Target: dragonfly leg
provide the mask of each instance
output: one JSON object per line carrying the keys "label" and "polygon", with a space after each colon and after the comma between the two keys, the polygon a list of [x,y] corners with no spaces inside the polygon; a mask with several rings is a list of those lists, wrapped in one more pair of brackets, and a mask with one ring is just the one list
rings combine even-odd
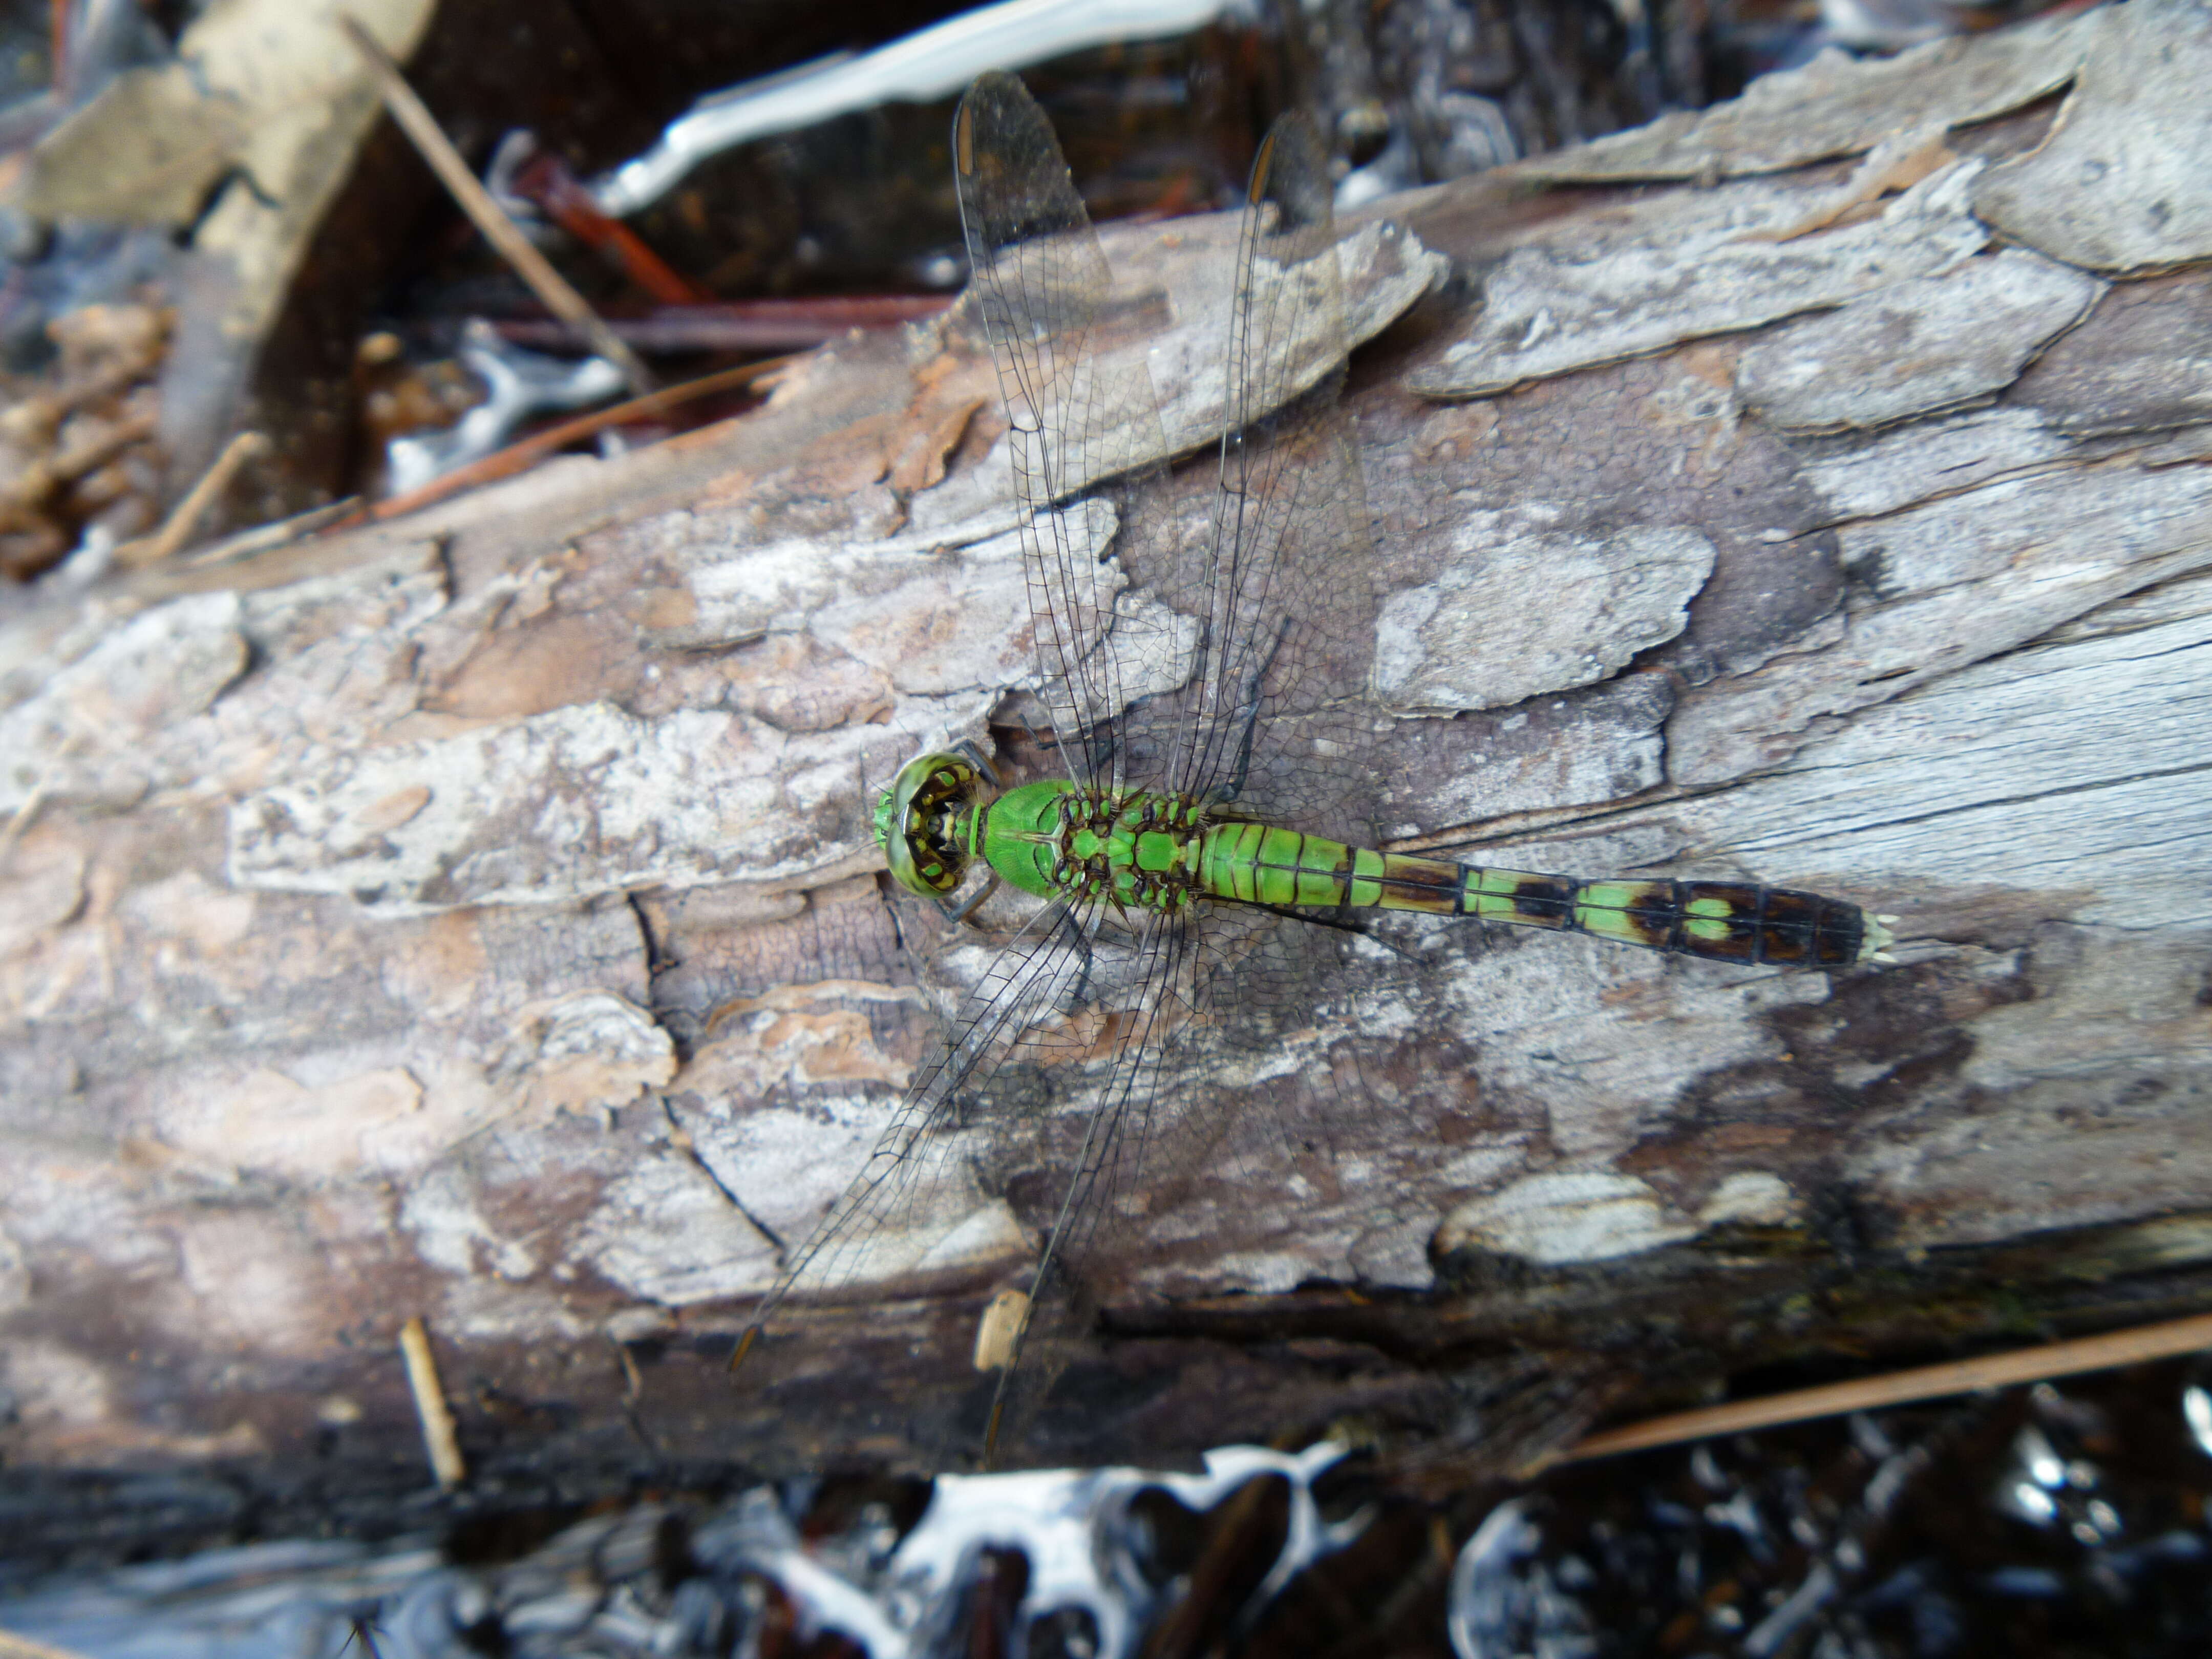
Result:
{"label": "dragonfly leg", "polygon": [[1056,926],[1072,953],[1081,964],[1073,984],[1060,1001],[1060,1012],[1072,1013],[1086,1005],[1090,997],[1090,982],[1093,969],[1093,953],[1091,942],[1073,909],[1064,908]]}
{"label": "dragonfly leg", "polygon": [[1241,727],[1236,768],[1230,778],[1212,793],[1216,802],[1231,802],[1240,796],[1246,783],[1258,728],[1261,699],[1260,687],[1288,634],[1291,618],[1285,615],[1277,630],[1274,640],[1246,680],[1244,700],[1239,704],[1234,718]]}
{"label": "dragonfly leg", "polygon": [[1006,787],[992,762],[979,744],[971,739],[963,739],[952,745],[950,752],[970,761],[994,789],[1002,789]]}
{"label": "dragonfly leg", "polygon": [[994,870],[982,888],[968,900],[956,906],[949,896],[939,896],[936,902],[941,912],[955,924],[964,921],[1000,885],[1001,878]]}

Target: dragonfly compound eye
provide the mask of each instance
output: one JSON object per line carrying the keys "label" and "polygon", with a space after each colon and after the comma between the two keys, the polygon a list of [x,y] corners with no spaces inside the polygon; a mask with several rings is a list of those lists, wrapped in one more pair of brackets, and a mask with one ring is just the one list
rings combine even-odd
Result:
{"label": "dragonfly compound eye", "polygon": [[874,813],[877,837],[894,879],[909,891],[928,898],[951,894],[961,885],[973,857],[980,775],[973,764],[957,756],[932,752],[907,763],[877,804]]}

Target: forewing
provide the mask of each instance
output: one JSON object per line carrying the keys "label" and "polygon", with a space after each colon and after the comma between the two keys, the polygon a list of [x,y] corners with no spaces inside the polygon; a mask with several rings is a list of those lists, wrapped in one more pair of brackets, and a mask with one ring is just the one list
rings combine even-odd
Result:
{"label": "forewing", "polygon": [[1354,840],[1367,828],[1356,758],[1373,648],[1375,609],[1365,500],[1348,418],[1338,401],[1347,346],[1327,152],[1306,118],[1292,114],[1276,124],[1256,161],[1237,264],[1224,402],[1231,424],[1221,441],[1210,534],[1188,544],[1155,578],[1170,606],[1202,619],[1197,672],[1183,691],[1148,713],[1149,728],[1132,738],[1153,752],[1167,788],[1218,802],[1232,811]]}
{"label": "forewing", "polygon": [[1130,692],[1121,665],[1130,639],[1111,640],[1117,576],[1073,536],[1052,507],[1111,479],[1126,495],[1133,476],[1155,468],[1164,453],[1153,388],[1140,351],[1109,352],[1109,338],[1146,325],[1143,297],[1119,295],[1048,122],[1016,77],[994,72],[978,78],[963,98],[955,127],[956,176],[974,286],[996,365],[1010,427],[1008,442],[1023,537],[1042,696],[1073,779],[1087,786],[1117,787],[1119,750],[1106,735]]}

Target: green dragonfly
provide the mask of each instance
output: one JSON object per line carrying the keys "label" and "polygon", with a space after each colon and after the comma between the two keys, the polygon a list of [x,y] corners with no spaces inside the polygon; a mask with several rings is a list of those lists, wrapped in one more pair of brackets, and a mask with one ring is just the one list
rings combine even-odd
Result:
{"label": "green dragonfly", "polygon": [[[980,750],[925,753],[902,768],[874,808],[874,832],[897,884],[963,918],[1001,881],[1034,902],[962,1000],[943,1048],[921,1068],[861,1172],[784,1265],[732,1359],[743,1359],[787,1294],[849,1279],[877,1237],[905,1227],[951,1165],[955,1137],[1029,1078],[1073,1064],[1088,1079],[1085,1108],[1058,1154],[1057,1199],[1036,1216],[1043,1242],[1002,1361],[985,1443],[988,1458],[1006,1424],[1023,1352],[1067,1311],[1109,1214],[1203,1109],[1204,1082],[1224,1051],[1265,1049],[1321,1002],[1346,996],[1340,939],[1369,911],[1401,911],[1583,934],[1685,956],[1753,966],[1842,970],[1875,957],[1889,940],[1881,920],[1838,898],[1739,881],[1570,878],[1375,850],[1374,784],[1360,766],[1360,735],[1375,723],[1370,686],[1376,622],[1364,493],[1339,390],[1347,354],[1327,155],[1310,124],[1293,115],[1277,124],[1254,164],[1235,271],[1218,467],[1209,509],[1196,522],[1145,507],[1166,481],[1126,458],[1164,455],[1150,376],[1106,346],[1145,307],[1117,294],[1048,123],[1016,78],[993,73],[970,87],[955,121],[955,169],[975,288],[1006,403],[1051,774],[1006,788]],[[1109,495],[1122,507],[1115,556],[1099,559],[1065,509],[1083,495]],[[1164,690],[1153,665],[1164,649],[1177,668]],[[1124,581],[1159,602],[1149,610],[1126,602]]]}

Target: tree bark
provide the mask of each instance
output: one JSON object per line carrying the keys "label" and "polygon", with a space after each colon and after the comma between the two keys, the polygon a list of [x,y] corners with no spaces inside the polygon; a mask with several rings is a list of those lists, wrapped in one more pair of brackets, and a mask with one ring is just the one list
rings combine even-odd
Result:
{"label": "tree bark", "polygon": [[[1791,976],[1474,927],[1385,934],[1365,988],[1285,1036],[1290,1073],[1224,1068],[1175,1108],[1216,1127],[1109,1220],[1127,1243],[1020,1455],[1048,1460],[1176,1459],[1206,1443],[1352,1431],[1439,1480],[1513,1465],[1609,1411],[1683,1401],[1751,1370],[1933,1356],[2212,1306],[2212,276],[2205,13],[2138,4],[1868,65],[1820,62],[1724,108],[1390,204],[1346,243],[1356,419],[1375,539],[1374,814],[1401,848],[1479,843],[1481,862],[1568,872],[1730,874],[1834,893],[1897,918],[1893,963]],[[400,522],[40,600],[7,620],[0,810],[20,817],[0,890],[6,1203],[0,1263],[11,1468],[155,1468],[207,1500],[396,1513],[419,1465],[397,1329],[427,1318],[477,1480],[572,1493],[700,1468],[942,1464],[974,1453],[992,1385],[969,1358],[980,1312],[1048,1219],[1067,1120],[974,1139],[974,1181],[942,1218],[984,1243],[940,1273],[896,1272],[788,1315],[734,1382],[723,1366],[755,1297],[885,1122],[977,940],[890,890],[866,830],[871,791],[923,742],[994,735],[1030,653],[994,374],[967,306],[943,322],[817,353],[755,415],[615,461],[573,460]],[[1188,222],[1109,235],[1115,266],[1166,298],[1150,359],[1178,454],[1219,427],[1212,363],[1233,226]]]}

